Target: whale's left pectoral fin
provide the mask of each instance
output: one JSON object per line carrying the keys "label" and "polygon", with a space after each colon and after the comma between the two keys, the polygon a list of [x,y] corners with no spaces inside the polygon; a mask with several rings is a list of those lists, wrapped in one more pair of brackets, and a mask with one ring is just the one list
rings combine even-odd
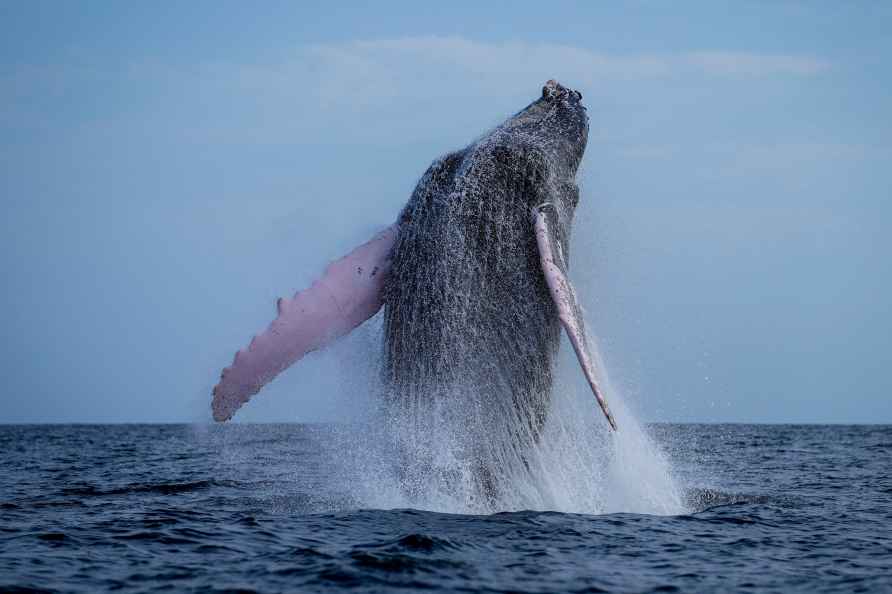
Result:
{"label": "whale's left pectoral fin", "polygon": [[215,421],[226,421],[246,402],[279,373],[309,352],[323,347],[349,332],[374,315],[383,305],[383,287],[390,268],[391,251],[396,237],[397,225],[393,225],[343,258],[329,265],[320,279],[290,299],[279,299],[277,304],[278,316],[263,333],[255,336],[248,347],[237,352],[231,366],[224,369],[220,381],[213,390],[212,410]]}
{"label": "whale's left pectoral fin", "polygon": [[617,426],[596,380],[594,367],[586,336],[582,313],[577,301],[574,289],[567,275],[567,266],[549,219],[548,210],[554,211],[552,204],[543,204],[534,209],[534,226],[540,257],[540,263],[552,298],[558,312],[559,318],[572,344],[584,374],[599,405],[612,429],[616,430]]}

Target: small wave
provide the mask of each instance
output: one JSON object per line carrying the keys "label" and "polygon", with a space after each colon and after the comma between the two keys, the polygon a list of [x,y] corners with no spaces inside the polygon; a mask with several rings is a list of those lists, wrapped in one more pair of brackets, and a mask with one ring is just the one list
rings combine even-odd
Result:
{"label": "small wave", "polygon": [[392,552],[399,552],[401,551],[419,553],[432,553],[438,551],[455,550],[461,548],[458,544],[448,539],[416,533],[412,533],[404,536],[396,540],[381,546],[380,549]]}
{"label": "small wave", "polygon": [[687,490],[684,494],[686,506],[694,513],[698,513],[720,507],[729,505],[744,504],[762,504],[770,502],[772,498],[762,495],[756,495],[736,493],[728,493],[717,490],[705,488],[693,488]]}
{"label": "small wave", "polygon": [[456,560],[438,558],[420,557],[408,554],[362,551],[353,551],[350,556],[355,566],[366,569],[375,569],[387,572],[407,572],[419,570],[448,569],[454,569],[463,566],[463,562]]}
{"label": "small wave", "polygon": [[46,500],[42,499],[36,499],[28,502],[28,507],[33,509],[48,508],[73,508],[84,507],[80,501],[51,499]]}
{"label": "small wave", "polygon": [[200,536],[181,534],[173,534],[163,531],[144,530],[131,532],[113,537],[118,540],[133,541],[141,541],[156,542],[165,545],[201,545],[203,541]]}
{"label": "small wave", "polygon": [[289,551],[289,555],[295,558],[304,559],[332,559],[333,557],[314,548],[310,547],[298,547]]}
{"label": "small wave", "polygon": [[432,552],[436,550],[458,549],[457,545],[450,540],[421,534],[410,534],[403,537],[396,542],[394,546],[408,550],[417,551]]}
{"label": "small wave", "polygon": [[103,489],[90,485],[79,487],[71,487],[62,489],[62,493],[68,496],[91,497],[113,496],[135,494],[151,494],[172,495],[206,490],[215,487],[235,487],[239,484],[229,481],[207,480],[178,483],[136,483],[113,489]]}

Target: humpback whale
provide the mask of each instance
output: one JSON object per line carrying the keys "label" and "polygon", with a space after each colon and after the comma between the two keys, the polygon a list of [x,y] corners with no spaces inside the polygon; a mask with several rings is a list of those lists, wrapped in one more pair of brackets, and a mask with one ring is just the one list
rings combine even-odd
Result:
{"label": "humpback whale", "polygon": [[425,426],[430,403],[454,403],[466,421],[485,419],[505,425],[519,447],[537,441],[547,417],[561,328],[566,332],[595,399],[613,431],[617,427],[599,386],[580,307],[569,278],[570,234],[580,192],[575,179],[588,139],[588,118],[580,93],[549,79],[535,101],[463,149],[437,159],[423,175],[395,223],[329,267],[312,286],[277,302],[278,317],[237,354],[213,390],[212,410],[215,421],[225,421],[279,373],[311,351],[325,347],[368,320],[383,308],[382,382],[387,406]]}

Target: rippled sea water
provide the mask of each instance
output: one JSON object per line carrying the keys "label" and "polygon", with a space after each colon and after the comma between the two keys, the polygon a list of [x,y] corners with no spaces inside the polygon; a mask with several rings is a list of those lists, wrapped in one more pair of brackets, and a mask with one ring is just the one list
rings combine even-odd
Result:
{"label": "rippled sea water", "polygon": [[623,513],[584,515],[539,510],[467,516],[409,509],[363,509],[342,482],[332,481],[331,427],[294,425],[237,425],[209,428],[184,425],[0,426],[0,591],[131,592],[310,592],[314,591],[645,592],[740,591],[817,592],[892,592],[892,426],[654,425],[647,430],[667,454],[676,480],[682,487],[688,512],[669,516]]}

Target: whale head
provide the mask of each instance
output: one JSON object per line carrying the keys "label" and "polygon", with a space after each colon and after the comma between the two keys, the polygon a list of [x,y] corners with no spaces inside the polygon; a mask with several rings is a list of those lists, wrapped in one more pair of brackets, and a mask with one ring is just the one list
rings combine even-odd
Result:
{"label": "whale head", "polygon": [[588,139],[589,121],[585,106],[582,103],[582,93],[564,86],[552,79],[545,83],[540,97],[522,110],[508,119],[494,131],[496,135],[509,137],[524,144],[545,152],[547,156],[566,178],[570,180],[574,178],[584,153]]}

